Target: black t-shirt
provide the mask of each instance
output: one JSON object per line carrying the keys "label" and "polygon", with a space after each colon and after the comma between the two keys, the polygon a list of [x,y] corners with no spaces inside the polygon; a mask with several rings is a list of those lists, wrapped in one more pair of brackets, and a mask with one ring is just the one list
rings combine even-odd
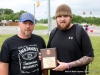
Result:
{"label": "black t-shirt", "polygon": [[9,75],[42,75],[41,67],[39,66],[41,66],[40,62],[38,58],[38,54],[41,48],[46,48],[45,42],[44,41],[42,37],[32,34],[31,38],[26,39],[22,39],[19,37],[17,36],[19,35],[15,35],[11,37],[6,40],[5,41],[2,46],[1,51],[0,57],[0,61],[5,63],[9,63]]}
{"label": "black t-shirt", "polygon": [[[89,37],[85,31],[84,30],[83,28],[82,32],[81,36],[82,35],[81,41],[82,47],[82,53],[79,46],[77,42],[76,41],[76,36],[75,38],[76,34],[75,36],[76,29],[76,25],[73,25],[70,29],[61,31],[62,30],[57,29],[57,30],[54,36],[53,37],[53,38],[50,45],[52,47],[56,47],[57,51],[57,59],[61,62],[68,62],[66,63],[74,61],[82,57],[83,56],[88,56],[92,57],[94,56],[93,54],[93,50]],[[64,71],[52,71],[51,69],[50,74],[53,75],[81,75],[78,73],[73,73],[70,71],[75,71],[73,72],[77,71],[81,70],[80,71],[82,70],[78,67],[73,67],[75,68],[72,68],[68,70],[67,69]],[[83,75],[85,75],[84,73]],[[83,54],[80,54],[81,53]]]}

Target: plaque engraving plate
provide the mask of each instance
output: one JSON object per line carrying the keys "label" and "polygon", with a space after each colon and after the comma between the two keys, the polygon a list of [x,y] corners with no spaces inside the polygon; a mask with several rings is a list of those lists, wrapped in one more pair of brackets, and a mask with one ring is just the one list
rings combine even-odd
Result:
{"label": "plaque engraving plate", "polygon": [[57,57],[56,48],[43,48],[45,49],[40,49],[42,59],[41,57],[41,65],[42,69],[51,69],[57,67]]}

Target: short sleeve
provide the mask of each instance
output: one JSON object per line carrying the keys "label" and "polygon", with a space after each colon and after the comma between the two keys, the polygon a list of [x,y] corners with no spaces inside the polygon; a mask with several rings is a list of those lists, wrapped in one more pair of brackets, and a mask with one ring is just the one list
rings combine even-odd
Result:
{"label": "short sleeve", "polygon": [[0,61],[6,63],[10,62],[9,61],[10,53],[9,50],[10,52],[9,47],[9,45],[6,40],[2,45],[0,55]]}
{"label": "short sleeve", "polygon": [[83,55],[85,56],[94,57],[94,52],[93,54],[94,49],[93,49],[91,41],[89,36],[84,29],[83,31],[82,29],[82,45]]}

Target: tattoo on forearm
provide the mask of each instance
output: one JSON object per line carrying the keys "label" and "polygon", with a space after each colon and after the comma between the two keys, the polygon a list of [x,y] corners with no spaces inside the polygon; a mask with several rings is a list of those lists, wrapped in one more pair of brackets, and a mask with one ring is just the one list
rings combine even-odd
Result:
{"label": "tattoo on forearm", "polygon": [[93,61],[93,57],[83,56],[85,57],[83,57],[78,60],[74,61],[70,63],[70,68],[78,66],[81,66],[89,63]]}

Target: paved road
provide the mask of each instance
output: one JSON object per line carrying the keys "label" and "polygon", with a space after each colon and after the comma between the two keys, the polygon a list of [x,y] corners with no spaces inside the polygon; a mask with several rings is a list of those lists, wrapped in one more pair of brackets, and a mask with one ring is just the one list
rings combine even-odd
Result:
{"label": "paved road", "polygon": [[[18,32],[18,27],[16,26],[0,26],[0,34],[17,34]],[[48,30],[35,30],[31,33],[38,34],[40,34],[44,35],[48,33]],[[94,27],[94,34],[93,32],[92,36],[100,36],[100,27],[96,27],[98,26]]]}
{"label": "paved road", "polygon": [[[16,34],[20,31],[18,31],[18,27],[16,26],[0,26],[0,34]],[[33,30],[33,32],[31,33],[38,34],[47,34],[48,30]]]}

